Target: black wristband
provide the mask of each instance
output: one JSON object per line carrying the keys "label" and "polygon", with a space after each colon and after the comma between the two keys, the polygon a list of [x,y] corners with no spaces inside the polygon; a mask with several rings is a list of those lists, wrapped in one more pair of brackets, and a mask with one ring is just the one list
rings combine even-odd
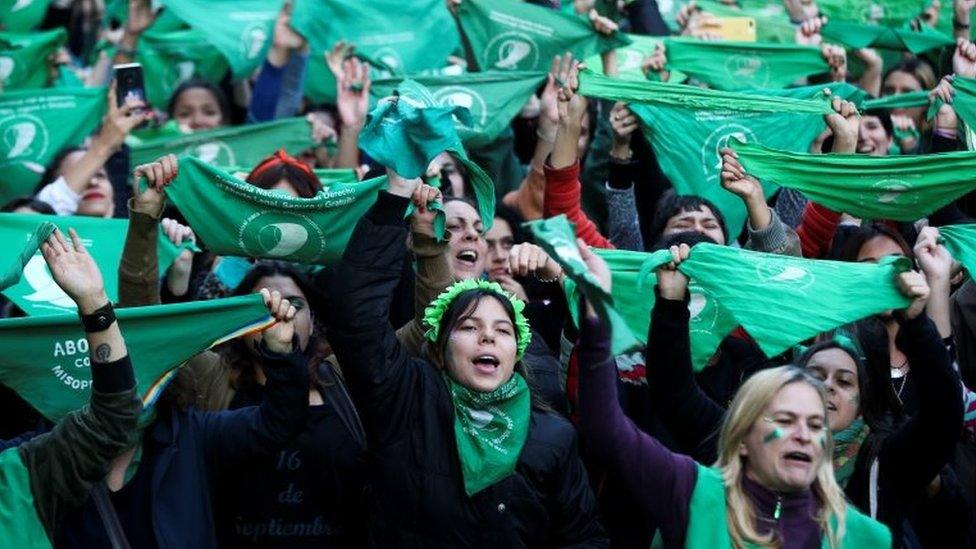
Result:
{"label": "black wristband", "polygon": [[79,314],[85,333],[101,332],[109,328],[116,319],[112,303],[107,303],[90,314],[86,315]]}
{"label": "black wristband", "polygon": [[952,21],[953,29],[956,30],[963,30],[971,28],[971,24],[964,24],[954,17],[953,17]]}

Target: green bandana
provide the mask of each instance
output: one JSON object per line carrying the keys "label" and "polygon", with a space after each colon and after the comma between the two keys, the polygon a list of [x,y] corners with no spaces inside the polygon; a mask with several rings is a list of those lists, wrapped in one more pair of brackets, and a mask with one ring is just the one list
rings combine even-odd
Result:
{"label": "green bandana", "polygon": [[439,295],[425,310],[424,323],[428,328],[425,335],[430,342],[436,342],[440,332],[443,315],[458,296],[464,292],[477,289],[490,291],[504,297],[509,300],[515,313],[515,323],[517,346],[517,359],[521,359],[531,340],[531,329],[524,315],[525,303],[505,290],[496,282],[478,279],[468,279],[453,283],[450,287]]}
{"label": "green bandana", "polygon": [[858,49],[870,47],[919,53],[934,49],[954,45],[952,37],[943,34],[925,25],[918,31],[908,28],[895,28],[840,21],[831,21],[822,27],[821,32],[825,40],[839,43],[849,48]]}
{"label": "green bandana", "polygon": [[53,89],[22,91],[6,91],[0,95],[0,203],[5,203],[15,197],[32,194],[48,164],[59,151],[66,147],[78,145],[100,124],[106,104],[104,88],[77,88],[73,89]]}
{"label": "green bandana", "polygon": [[0,538],[12,547],[40,549],[53,547],[39,518],[30,484],[30,474],[24,463],[16,446],[7,449],[0,453],[0,509],[4,509],[0,516]]}
{"label": "green bandana", "polygon": [[528,436],[531,410],[531,398],[529,389],[523,377],[515,372],[508,381],[490,393],[474,391],[457,384],[445,373],[444,377],[455,409],[454,430],[466,493],[470,496],[479,492],[511,474],[515,469],[517,461]]}
{"label": "green bandana", "polygon": [[494,69],[503,70],[543,71],[549,70],[553,57],[570,51],[579,59],[626,45],[629,41],[622,33],[616,32],[608,37],[596,32],[589,22],[546,8],[512,0],[464,0],[457,9],[457,19],[471,70],[485,71]]}
{"label": "green bandana", "polygon": [[863,104],[863,110],[876,109],[884,109],[907,108],[929,106],[929,90],[918,91],[892,95],[866,100]]}
{"label": "green bandana", "polygon": [[[320,183],[325,187],[329,187],[335,183],[357,183],[359,180],[355,170],[343,168],[317,168],[313,170]],[[234,166],[220,167],[224,171],[238,179],[245,180],[255,166],[248,167]]]}
{"label": "green bandana", "polygon": [[[976,79],[968,78],[955,75],[952,86],[956,93],[953,97],[952,106],[958,116],[970,130],[976,127]],[[936,98],[928,112],[927,117],[932,118],[936,114],[943,103],[941,99]]]}
{"label": "green bandana", "polygon": [[[672,84],[616,80],[584,71],[580,76],[580,94],[608,99],[631,102],[630,109],[644,122],[644,131],[654,150],[661,168],[679,194],[700,196],[714,203],[725,217],[730,239],[737,237],[745,223],[746,211],[741,199],[722,188],[720,181],[721,156],[719,151],[728,145],[732,137],[786,149],[804,151],[824,127],[823,115],[832,111],[824,99],[805,99],[726,92]],[[773,186],[764,189],[767,198],[775,191]],[[672,128],[681,128],[682,132],[675,132]]]}
{"label": "green bandana", "polygon": [[468,178],[474,191],[484,230],[489,230],[493,222],[495,209],[494,184],[484,171],[469,159],[455,128],[455,120],[469,128],[474,124],[469,111],[464,106],[434,107],[425,102],[414,101],[413,97],[430,97],[430,91],[409,79],[397,86],[398,100],[381,101],[369,115],[360,137],[360,148],[381,165],[389,167],[404,178],[416,178],[424,175],[431,161],[442,152],[448,152],[464,165],[468,173]]}
{"label": "green bandana", "polygon": [[925,0],[819,0],[817,4],[823,14],[828,16],[831,20],[846,21],[855,21],[865,23],[881,24],[891,26],[902,24],[920,15],[926,4]]}
{"label": "green bandana", "polygon": [[822,97],[824,89],[830,89],[831,95],[854,103],[859,109],[869,96],[863,89],[846,82],[832,82],[823,84],[793,87],[782,89],[769,89],[743,90],[743,94],[771,97],[780,97],[805,100]]}
{"label": "green bandana", "polygon": [[378,192],[386,186],[386,177],[355,183],[335,183],[310,199],[289,196],[276,191],[262,189],[191,157],[185,157],[180,160],[178,176],[164,191],[208,248],[216,254],[284,260],[299,263],[332,264],[339,260],[356,223],[375,201]]}
{"label": "green bandana", "polygon": [[[292,16],[292,26],[307,39],[312,52],[328,52],[339,39],[355,44],[356,52],[387,66],[391,70],[378,70],[373,73],[374,79],[391,77],[396,73],[415,73],[445,67],[448,57],[459,48],[459,37],[449,11],[445,9],[443,0],[371,0],[367,2],[359,0],[303,0],[295,4]],[[335,102],[336,83],[321,54],[310,55],[305,93],[316,102]]]}
{"label": "green bandana", "polygon": [[929,214],[968,192],[976,186],[971,177],[976,165],[976,152],[960,152],[913,156],[875,157],[864,155],[815,155],[780,151],[753,144],[734,143],[733,147],[746,171],[766,183],[773,183],[800,191],[811,200],[837,211],[868,219],[887,219],[901,221],[914,221]]}
{"label": "green bandana", "polygon": [[292,118],[263,123],[221,128],[175,136],[163,134],[158,137],[127,140],[131,147],[131,164],[135,166],[154,161],[165,154],[188,155],[194,156],[206,163],[219,166],[256,165],[280,147],[290,154],[294,155],[314,146],[308,121],[303,118]]}
{"label": "green bandana", "polygon": [[[273,323],[259,293],[233,298],[163,305],[117,309],[116,313],[136,377],[138,390],[147,408],[157,400],[166,374],[201,351],[248,332],[266,327]],[[88,402],[91,382],[88,345],[76,312],[54,315],[0,320],[0,345],[5,351],[0,359],[0,382],[11,388],[47,418],[55,422],[71,411],[82,407]]]}
{"label": "green bandana", "polygon": [[669,69],[676,69],[712,86],[717,89],[734,91],[761,88],[781,88],[808,76],[829,72],[829,68],[818,47],[780,44],[741,42],[707,41],[682,38],[670,38],[665,41]]}
{"label": "green bandana", "polygon": [[[53,223],[47,222],[41,222],[29,236],[26,243],[23,247],[6,272],[0,276],[0,291],[5,290],[19,281],[26,265],[40,248],[41,244],[53,233],[56,227]],[[12,251],[16,252],[15,248]]]}
{"label": "green bandana", "polygon": [[[75,229],[103,274],[106,291],[111,301],[116,301],[118,296],[118,268],[122,255],[129,221],[121,219],[108,219],[80,216],[48,216],[29,214],[0,213],[0,238],[3,242],[16,244],[4,246],[0,251],[0,266],[10,266],[10,273],[21,266],[23,280],[19,271],[14,279],[4,278],[12,283],[2,291],[4,295],[30,316],[57,314],[75,310],[75,304],[54,281],[40,252],[27,254],[33,245],[34,239],[44,235],[33,249],[37,250],[45,238],[46,225],[56,226],[66,236],[70,227]],[[194,249],[189,243],[178,249],[160,230],[158,240],[158,249],[160,274],[164,273],[183,249]]]}
{"label": "green bandana", "polygon": [[206,38],[226,59],[235,79],[241,79],[246,77],[262,64],[273,39],[273,31],[276,19],[284,0],[166,0],[166,9],[193,28],[202,32]]}
{"label": "green bandana", "polygon": [[[615,49],[617,60],[618,78],[634,79],[643,81],[647,79],[644,74],[641,66],[645,57],[653,53],[657,45],[663,42],[662,38],[635,34],[624,34],[631,43]],[[588,68],[599,74],[603,74],[602,54],[596,53],[585,59],[585,63]],[[672,70],[671,81],[682,80],[686,77]]]}
{"label": "green bandana", "polygon": [[848,481],[854,470],[858,453],[870,430],[869,426],[865,423],[862,418],[858,417],[846,429],[832,434],[834,442],[833,462],[835,477],[842,489],[846,487]]}
{"label": "green bandana", "polygon": [[971,276],[976,276],[976,224],[961,224],[940,227],[939,232],[944,244],[954,259],[960,262],[969,272]]}
{"label": "green bandana", "polygon": [[226,60],[208,41],[205,33],[197,29],[188,29],[164,33],[152,32],[144,34],[140,39],[137,51],[137,59],[143,66],[147,97],[150,104],[162,107],[168,103],[172,93],[181,83],[192,78],[201,78],[218,83],[229,69]]}
{"label": "green bandana", "polygon": [[464,107],[470,112],[472,125],[468,126],[461,123],[459,117],[454,120],[457,131],[465,147],[482,147],[494,141],[509,125],[538,87],[545,82],[546,74],[536,72],[511,72],[493,71],[480,73],[471,73],[454,76],[431,76],[411,78],[430,93],[418,96],[408,95],[411,90],[403,89],[403,78],[374,81],[371,88],[372,95],[378,99],[394,95],[395,90],[400,89],[401,94],[416,102],[427,106],[454,107]]}
{"label": "green bandana", "polygon": [[[703,368],[723,338],[737,326],[742,326],[768,356],[776,356],[796,344],[820,333],[885,310],[905,308],[910,302],[896,289],[895,274],[907,270],[908,262],[904,258],[875,264],[822,261],[748,251],[742,249],[703,243],[695,246],[679,269],[690,278],[690,335],[693,363],[697,369]],[[612,305],[625,322],[612,324],[614,331],[629,331],[640,343],[645,345],[654,298],[655,269],[671,261],[670,253],[663,249],[653,254],[615,250],[593,250],[606,260],[613,276]],[[563,245],[553,256],[570,273]],[[535,233],[538,239],[545,239],[552,245],[560,241],[545,233]],[[575,285],[566,285],[571,304],[575,299]],[[614,347],[615,355],[630,349]],[[572,238],[564,229],[562,239]]]}
{"label": "green bandana", "polygon": [[0,28],[15,32],[26,32],[34,29],[44,20],[51,0],[0,0]]}
{"label": "green bandana", "polygon": [[14,90],[46,87],[48,83],[48,58],[64,45],[67,39],[67,33],[63,28],[48,31],[21,34],[17,33],[0,32],[0,82],[3,86],[4,93]]}

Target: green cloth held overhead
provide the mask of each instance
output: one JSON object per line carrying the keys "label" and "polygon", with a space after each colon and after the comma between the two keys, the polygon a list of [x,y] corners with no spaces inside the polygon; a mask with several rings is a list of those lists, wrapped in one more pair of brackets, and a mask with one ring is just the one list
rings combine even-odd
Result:
{"label": "green cloth held overhead", "polygon": [[228,70],[227,60],[207,41],[206,34],[198,29],[186,29],[169,32],[147,32],[140,39],[137,50],[137,61],[143,65],[146,92],[149,103],[160,108],[167,105],[173,91],[183,82],[192,78],[202,78],[218,84]]}
{"label": "green cloth held overhead", "polygon": [[[894,276],[910,267],[905,258],[873,264],[813,260],[751,251],[703,243],[695,246],[679,269],[689,277],[690,340],[693,364],[698,371],[704,367],[723,339],[737,326],[742,326],[768,356],[772,357],[817,334],[885,310],[903,308],[911,302],[898,291]],[[665,250],[649,253],[614,250],[593,250],[607,262],[612,275],[611,300],[592,294],[610,311],[622,320],[611,320],[614,354],[626,353],[632,347],[619,345],[618,332],[630,332],[626,335],[645,345],[654,300],[655,270],[671,261],[670,253]],[[549,230],[535,232],[536,239],[564,268],[575,260],[566,258],[579,253],[565,243],[574,237],[571,224],[547,219]],[[584,267],[566,271],[570,281],[565,288],[570,304],[577,302],[577,282],[590,273],[580,275],[579,270]]]}
{"label": "green cloth held overhead", "polygon": [[32,33],[20,33],[0,32],[0,83],[2,83],[4,93],[15,90],[47,87],[49,75],[48,68],[48,58],[67,42],[67,33],[63,28]]}
{"label": "green cloth held overhead", "polygon": [[[455,118],[455,126],[464,146],[468,148],[476,148],[490,144],[506,129],[528,100],[546,80],[546,72],[527,72],[492,71],[477,73],[469,73],[456,76],[428,76],[410,77],[429,92],[421,96],[408,96],[413,100],[428,106],[452,107],[457,106],[467,108],[471,115],[472,125],[468,127]],[[371,93],[377,99],[392,96],[405,79],[392,78],[372,82]]]}
{"label": "green cloth held overhead", "polygon": [[[970,130],[976,129],[976,79],[957,76],[952,81],[952,86],[956,93],[953,97],[952,106],[958,116]],[[928,113],[928,118],[932,118],[936,114],[943,103],[941,99],[936,98]]]}
{"label": "green cloth held overhead", "polygon": [[961,224],[959,225],[951,225],[939,227],[939,231],[940,235],[944,241],[944,244],[954,259],[960,262],[969,272],[971,277],[976,275],[976,224]]}
{"label": "green cloth held overhead", "polygon": [[878,109],[911,108],[925,106],[929,105],[929,90],[920,90],[918,91],[910,92],[869,99],[863,103],[863,110]]}
{"label": "green cloth held overhead", "polygon": [[48,10],[51,0],[0,0],[0,28],[15,32],[26,32],[34,29],[43,22]]}
{"label": "green cloth held overhead", "polygon": [[829,89],[832,95],[854,103],[860,109],[870,96],[861,88],[846,82],[830,82],[824,84],[801,86],[779,89],[764,89],[742,90],[742,93],[749,95],[760,95],[768,97],[781,97],[797,99],[808,99],[822,97],[824,89]]}
{"label": "green cloth held overhead", "polygon": [[[117,309],[116,314],[135,373],[138,391],[147,407],[156,401],[170,372],[188,359],[208,348],[251,331],[264,328],[273,323],[260,294],[232,298],[163,305]],[[0,320],[0,345],[5,351],[0,358],[0,382],[9,387],[53,423],[66,414],[87,404],[89,399],[91,382],[88,343],[76,312],[54,315]]]}
{"label": "green cloth held overhead", "polygon": [[920,15],[927,4],[926,0],[818,0],[817,5],[823,14],[828,16],[830,20],[845,21],[851,21],[892,26],[901,25]]}
{"label": "green cloth held overhead", "polygon": [[[29,236],[21,251],[0,278],[0,291],[5,290],[19,281],[26,266],[34,255],[39,251],[41,245],[54,231],[56,227],[53,223],[47,222],[42,222]],[[8,246],[16,246],[16,240]]]}
{"label": "green cloth held overhead", "polygon": [[829,68],[818,47],[797,45],[750,42],[710,41],[682,38],[670,38],[665,41],[668,68],[680,71],[717,89],[735,91],[762,88],[783,88],[802,78],[828,72]]}
{"label": "green cloth held overhead", "polygon": [[6,91],[0,95],[0,205],[18,196],[32,194],[48,164],[59,151],[66,147],[79,145],[99,126],[106,107],[105,88],[58,88],[52,89]]}
{"label": "green cloth held overhead", "polygon": [[353,229],[359,219],[375,201],[378,191],[386,187],[386,177],[378,178],[358,183],[335,183],[311,199],[292,197],[277,191],[261,189],[192,157],[184,157],[180,159],[178,176],[165,190],[167,197],[188,221],[198,237],[214,254],[284,260],[299,263],[332,264],[340,259]]}
{"label": "green cloth held overhead", "polygon": [[168,11],[194,29],[201,31],[208,41],[225,57],[235,79],[242,79],[247,77],[264,62],[268,50],[272,44],[274,26],[279,12],[283,4],[283,0],[165,0],[165,6]]}
{"label": "green cloth held overhead", "polygon": [[[54,225],[66,236],[69,228],[74,228],[102,272],[106,292],[110,300],[116,301],[118,297],[118,266],[121,259],[129,220],[96,218],[83,216],[41,216],[33,214],[0,213],[0,241],[10,243],[0,249],[0,269],[21,267],[23,275],[21,280],[19,271],[11,285],[3,290],[4,295],[30,316],[56,314],[73,311],[76,305],[55,283],[40,252],[23,255],[27,250],[24,245],[31,243],[43,225]],[[187,243],[178,248],[160,231],[158,239],[158,255],[160,274],[164,273],[183,249],[196,249],[192,244]]]}
{"label": "green cloth held overhead", "polygon": [[[641,67],[644,58],[652,53],[658,44],[663,43],[663,38],[651,36],[632,34],[624,34],[631,43],[615,49],[617,61],[618,78],[647,80]],[[602,56],[597,52],[584,60],[587,67],[597,73],[603,74]],[[681,73],[676,74],[672,71],[672,80],[682,80],[686,77]]]}
{"label": "green cloth held overhead", "polygon": [[457,19],[470,69],[479,71],[500,70],[549,71],[553,57],[569,51],[579,60],[594,54],[619,48],[630,42],[620,31],[608,36],[598,33],[588,21],[550,9],[512,0],[466,0],[458,6]]}
{"label": "green cloth held overhead", "polygon": [[[589,270],[579,252],[573,225],[563,214],[555,217],[528,222],[524,224],[534,235],[536,243],[562,266],[567,277],[594,308],[597,313],[609,327],[623,325],[624,320],[615,308],[615,302],[621,307],[627,307],[637,294],[625,297],[619,294],[608,294]],[[647,336],[638,338],[629,330],[614,330],[611,335],[613,348],[617,353],[640,348]],[[578,314],[578,296],[568,301],[570,310],[574,315]]]}
{"label": "green cloth held overhead", "polygon": [[962,152],[922,155],[875,157],[862,155],[826,155],[804,154],[777,150],[752,143],[736,143],[731,144],[746,171],[762,181],[798,190],[811,200],[835,211],[844,212],[859,218],[913,221],[926,216],[975,188],[976,152]]}
{"label": "green cloth held overhead", "polygon": [[[368,0],[301,0],[294,5],[291,24],[295,30],[307,39],[312,52],[329,52],[337,41],[343,40],[355,44],[356,52],[387,66],[393,70],[373,70],[373,80],[405,74],[415,75],[444,68],[448,63],[447,58],[459,48],[459,37],[451,16],[442,0]],[[305,92],[315,102],[334,102],[336,97],[336,82],[322,55],[310,55]]]}
{"label": "green cloth held overhead", "polygon": [[[317,178],[324,187],[328,187],[334,183],[355,183],[359,181],[358,177],[355,170],[350,168],[318,168],[313,170]],[[254,167],[227,166],[229,167],[221,167],[222,170],[239,179],[244,180]]]}
{"label": "green cloth held overhead", "polygon": [[305,118],[298,117],[242,126],[227,127],[185,134],[173,135],[170,130],[162,129],[156,138],[152,134],[139,138],[130,136],[127,142],[131,149],[131,164],[135,166],[154,161],[165,154],[191,155],[209,164],[220,166],[256,165],[281,147],[293,155],[315,146],[311,133],[311,126]]}
{"label": "green cloth held overhead", "polygon": [[[774,94],[762,95],[757,91],[752,95],[664,83],[630,81],[608,78],[585,71],[580,74],[580,93],[588,96],[630,102],[630,108],[643,122],[643,130],[653,148],[660,166],[679,194],[704,197],[714,203],[725,217],[730,239],[739,236],[746,219],[746,210],[740,198],[722,188],[720,181],[721,156],[719,151],[727,145],[732,137],[785,149],[805,151],[825,126],[822,115],[832,112],[826,99],[797,99]],[[776,190],[772,185],[763,187],[767,198]]]}
{"label": "green cloth held overhead", "polygon": [[433,159],[443,152],[449,153],[466,167],[468,180],[473,189],[485,232],[490,228],[494,218],[495,200],[494,186],[491,180],[479,166],[469,159],[455,128],[455,119],[468,128],[473,125],[470,111],[462,106],[439,107],[429,105],[428,101],[418,101],[413,98],[431,97],[430,91],[412,80],[406,80],[396,87],[395,93],[398,98],[380,102],[369,115],[360,136],[360,148],[378,163],[392,169],[401,176],[407,178],[422,177]]}
{"label": "green cloth held overhead", "polygon": [[938,48],[955,45],[953,38],[925,25],[918,31],[908,28],[895,28],[842,21],[832,21],[822,27],[821,33],[825,40],[839,43],[849,48],[858,49],[871,47],[876,48],[905,51],[917,54]]}

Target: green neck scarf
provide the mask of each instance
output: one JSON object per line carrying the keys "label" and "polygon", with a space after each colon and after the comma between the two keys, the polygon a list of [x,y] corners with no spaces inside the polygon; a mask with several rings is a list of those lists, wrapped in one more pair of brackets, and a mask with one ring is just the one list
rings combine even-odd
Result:
{"label": "green neck scarf", "polygon": [[[0,161],[0,203],[5,203],[15,197],[32,194],[48,164],[59,151],[68,146],[80,145],[98,126],[104,113],[106,104],[104,88],[58,88],[20,91],[5,90],[0,96]],[[0,56],[0,71],[4,61]]]}
{"label": "green neck scarf", "polygon": [[842,488],[846,488],[847,483],[854,470],[858,453],[870,430],[869,426],[859,416],[853,423],[843,430],[832,434],[834,442],[833,463],[836,480]]}
{"label": "green neck scarf", "polygon": [[515,372],[509,380],[490,393],[473,391],[458,384],[445,374],[444,377],[455,409],[454,430],[466,493],[471,496],[513,473],[522,449],[528,437],[531,409],[530,391],[523,377]]}
{"label": "green neck scarf", "polygon": [[868,47],[912,52],[916,54],[934,49],[954,45],[953,38],[922,24],[921,30],[914,30],[908,27],[894,28],[876,25],[868,25],[844,21],[832,20],[822,27],[821,33],[826,40],[839,43],[853,49],[869,48]]}
{"label": "green neck scarf", "polygon": [[[761,95],[756,90],[749,94],[704,89],[691,86],[612,79],[585,71],[580,76],[580,94],[631,103],[630,108],[644,123],[643,130],[653,148],[661,168],[679,194],[700,196],[714,203],[725,218],[730,239],[739,236],[746,219],[746,210],[742,200],[722,187],[720,181],[721,156],[719,151],[728,145],[733,138],[796,151],[806,151],[813,140],[824,128],[823,115],[831,112],[828,103],[821,97],[802,99],[775,94]],[[775,191],[775,186],[769,185],[763,188],[767,197]]]}
{"label": "green neck scarf", "polygon": [[[689,328],[693,365],[701,370],[723,339],[737,326],[743,327],[769,357],[775,356],[820,333],[885,310],[905,308],[910,302],[896,287],[895,275],[908,269],[909,263],[905,258],[874,264],[813,260],[758,252],[703,243],[695,246],[679,268],[690,279]],[[630,337],[645,345],[653,304],[654,270],[672,260],[667,250],[649,253],[614,250],[593,250],[607,262],[613,277],[610,299],[604,293],[587,290],[589,274],[571,258],[576,246],[570,247],[564,242],[574,242],[571,224],[558,227],[548,219],[541,231],[539,221],[528,224],[537,240],[566,271],[568,281],[565,288],[570,303],[575,303],[581,291],[598,311],[611,309],[620,320],[607,315],[614,332],[614,354],[621,354],[633,348],[620,345],[619,333],[628,333]]]}
{"label": "green neck scarf", "polygon": [[[10,267],[0,286],[4,295],[30,316],[45,315],[75,311],[75,304],[54,281],[46,264],[38,249],[55,226],[66,236],[69,228],[75,228],[89,253],[100,267],[109,299],[114,302],[118,300],[118,266],[121,260],[129,220],[99,218],[80,216],[41,216],[29,214],[0,213],[0,241],[13,244],[0,248],[0,267]],[[183,249],[197,249],[190,241],[177,248],[160,230],[158,236],[158,263],[161,275],[166,271]]]}
{"label": "green neck scarf", "polygon": [[732,148],[738,153],[740,161],[748,173],[768,184],[774,184],[798,190],[810,199],[831,209],[867,219],[888,219],[900,221],[914,221],[931,213],[970,191],[976,185],[971,176],[976,166],[976,153],[964,152],[924,155],[875,157],[864,155],[845,155],[835,154],[817,155],[782,151],[750,143],[733,143]]}
{"label": "green neck scarf", "polygon": [[705,41],[683,38],[671,38],[664,41],[667,50],[668,68],[681,71],[717,89],[734,91],[763,88],[781,88],[809,76],[829,72],[829,67],[817,47],[782,44],[743,42]]}
{"label": "green neck scarf", "polygon": [[[369,59],[370,64],[379,67],[372,72],[374,85],[380,79],[406,73],[414,76],[443,69],[449,56],[456,53],[460,46],[460,39],[450,12],[444,8],[444,0],[368,0],[302,0],[294,4],[291,24],[308,42],[312,52],[329,51],[337,41],[344,40],[355,44],[357,56]],[[310,55],[304,93],[315,102],[335,103],[336,98],[336,82],[322,55]]]}
{"label": "green neck scarf", "polygon": [[366,124],[360,136],[360,148],[381,165],[391,168],[404,178],[422,177],[433,159],[443,152],[449,153],[466,168],[485,231],[490,228],[494,218],[495,204],[494,185],[486,173],[468,157],[455,128],[455,120],[470,128],[474,123],[469,110],[463,106],[442,107],[433,105],[432,95],[427,88],[411,80],[400,82],[394,91],[394,97],[387,101],[380,102],[368,116]]}
{"label": "green neck scarf", "polygon": [[311,128],[306,118],[292,118],[275,121],[174,135],[172,127],[164,126],[157,131],[144,133],[139,137],[130,137],[127,141],[131,148],[131,164],[136,165],[152,162],[162,156],[169,154],[193,156],[208,164],[219,166],[254,166],[278,149],[283,149],[293,156],[315,145],[311,135]]}
{"label": "green neck scarf", "polygon": [[609,36],[598,33],[588,21],[539,6],[513,0],[466,0],[457,7],[457,23],[460,31],[471,71],[502,70],[543,71],[548,70],[554,56],[572,52],[575,58],[581,59],[626,45],[629,41],[622,33],[616,32]]}

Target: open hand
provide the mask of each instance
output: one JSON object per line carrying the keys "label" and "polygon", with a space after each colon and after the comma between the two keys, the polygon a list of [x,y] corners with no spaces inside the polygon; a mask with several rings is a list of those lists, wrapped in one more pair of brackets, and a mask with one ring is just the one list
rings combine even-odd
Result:
{"label": "open hand", "polygon": [[70,243],[57,228],[41,246],[41,251],[55,282],[77,305],[81,314],[89,314],[108,302],[101,273],[97,265],[81,241],[74,229],[69,229]]}

